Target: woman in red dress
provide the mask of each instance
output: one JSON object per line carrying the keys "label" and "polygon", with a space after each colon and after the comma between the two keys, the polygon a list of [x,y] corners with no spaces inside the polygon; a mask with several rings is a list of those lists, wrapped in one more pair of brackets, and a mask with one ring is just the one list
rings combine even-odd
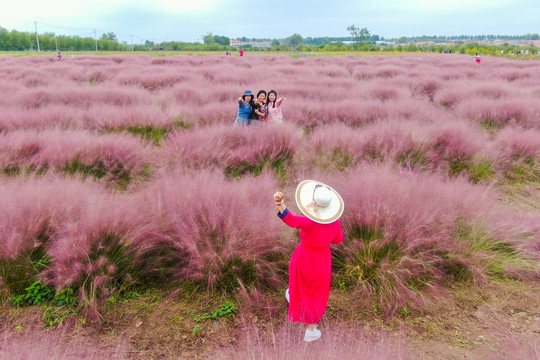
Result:
{"label": "woman in red dress", "polygon": [[329,247],[331,243],[338,244],[342,242],[343,236],[340,223],[338,219],[343,213],[344,205],[342,198],[334,189],[322,183],[312,180],[305,180],[298,185],[295,196],[298,207],[305,216],[296,216],[291,213],[284,203],[284,194],[278,191],[273,195],[279,210],[278,216],[289,226],[300,230],[301,241],[291,257],[289,268],[289,288],[286,292],[286,296],[289,303],[288,319],[294,322],[300,322],[308,324],[304,338],[307,343],[321,338],[321,331],[316,329],[316,325],[321,319],[326,309],[329,295],[331,279],[331,253]]}

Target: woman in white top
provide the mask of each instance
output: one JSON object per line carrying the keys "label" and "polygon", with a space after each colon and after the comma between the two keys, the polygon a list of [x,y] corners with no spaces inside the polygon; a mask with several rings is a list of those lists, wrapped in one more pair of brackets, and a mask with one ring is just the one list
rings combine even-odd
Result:
{"label": "woman in white top", "polygon": [[283,121],[283,117],[281,108],[282,102],[286,99],[283,97],[277,99],[277,92],[274,90],[270,90],[268,93],[267,101],[268,113],[267,118],[265,122],[268,123],[281,124]]}

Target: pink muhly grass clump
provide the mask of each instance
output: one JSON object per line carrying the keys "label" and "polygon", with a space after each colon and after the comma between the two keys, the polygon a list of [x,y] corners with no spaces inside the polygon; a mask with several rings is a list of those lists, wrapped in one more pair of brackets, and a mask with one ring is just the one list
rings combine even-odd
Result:
{"label": "pink muhly grass clump", "polygon": [[442,81],[438,80],[440,79],[426,77],[419,81],[411,85],[411,92],[413,96],[425,97],[428,101],[433,101],[435,96],[438,91],[442,86]]}
{"label": "pink muhly grass clump", "polygon": [[500,130],[496,135],[494,141],[499,153],[504,154],[507,159],[511,157],[533,157],[540,163],[540,140],[539,142],[540,131],[533,129],[528,129],[526,130],[518,128],[507,127],[507,128]]}
{"label": "pink muhly grass clump", "polygon": [[[331,184],[343,197],[346,207],[341,221],[346,238],[343,244],[334,247],[334,265],[338,277],[352,286],[357,285],[364,287],[377,298],[385,311],[392,313],[403,307],[416,307],[424,301],[418,290],[437,290],[450,281],[484,280],[486,272],[479,260],[469,255],[470,244],[459,239],[456,232],[462,227],[488,222],[496,202],[486,190],[476,188],[462,180],[449,182],[437,176],[422,176],[414,174],[399,174],[388,167],[361,166],[341,175],[321,175],[321,180]],[[490,229],[498,226],[490,223]]]}
{"label": "pink muhly grass clump", "polygon": [[224,290],[232,290],[240,284],[247,286],[257,283],[263,285],[274,285],[282,282],[284,275],[280,271],[284,244],[279,243],[280,231],[284,229],[277,216],[272,196],[278,187],[277,182],[268,174],[256,178],[248,177],[235,181],[228,181],[219,173],[207,171],[181,173],[177,171],[157,179],[143,192],[140,201],[140,233],[136,236],[134,244],[138,253],[137,257],[147,273],[168,281],[195,281],[209,288]]}
{"label": "pink muhly grass clump", "polygon": [[303,126],[311,127],[322,124],[328,124],[336,122],[341,122],[351,126],[358,126],[378,120],[387,118],[388,112],[384,104],[379,101],[371,100],[360,102],[350,99],[339,100],[328,104],[322,104],[317,101],[305,101],[301,106],[302,114],[300,118],[295,118],[295,122]]}
{"label": "pink muhly grass clump", "polygon": [[[95,67],[87,67],[81,68],[80,64],[76,65],[70,62],[70,64],[63,65],[53,70],[58,71],[60,70],[58,77],[68,78],[82,86],[93,86],[104,83],[111,80],[121,71],[121,66],[105,64],[96,65]],[[75,68],[72,74],[69,74],[68,69]]]}
{"label": "pink muhly grass clump", "polygon": [[41,88],[28,90],[13,97],[13,102],[23,108],[39,108],[51,104],[59,104],[81,108],[87,108],[95,104],[128,105],[146,102],[147,97],[144,90],[122,87],[117,85],[107,84],[91,87],[81,87],[75,84],[68,83],[61,86],[52,85],[45,89]]}
{"label": "pink muhly grass clump", "polygon": [[418,121],[431,122],[435,120],[451,118],[444,110],[433,105],[433,103],[414,97],[412,98],[402,98],[391,102],[385,103],[385,107],[388,114],[387,118],[392,119],[416,120]]}
{"label": "pink muhly grass clump", "polygon": [[355,129],[342,125],[337,124],[317,128],[311,136],[310,141],[301,148],[302,156],[311,160],[312,165],[324,170],[343,170],[360,162],[380,162],[395,165],[413,167],[418,170],[437,170],[455,175],[468,168],[476,157],[482,156],[481,148],[483,143],[488,141],[488,135],[467,123],[453,121],[449,124],[442,121],[427,123],[415,121],[387,120],[368,125],[362,128]]}
{"label": "pink muhly grass clump", "polygon": [[89,338],[73,337],[68,331],[62,330],[56,330],[48,331],[38,328],[30,328],[16,332],[4,330],[0,337],[0,358],[14,360],[76,360],[85,359],[90,360],[113,359],[129,359],[129,343],[123,339],[119,341],[114,345],[104,344]]}
{"label": "pink muhly grass clump", "polygon": [[173,68],[172,66],[168,67],[160,66],[157,69],[156,66],[151,66],[152,70],[148,70],[148,65],[145,67],[132,67],[127,71],[117,76],[114,80],[121,85],[135,86],[150,91],[155,91],[171,87],[177,84],[180,84],[192,79],[189,72],[181,72]]}
{"label": "pink muhly grass clump", "polygon": [[[206,96],[205,91],[201,88],[190,83],[188,84],[182,84],[176,85],[167,91],[169,95],[176,104],[182,104],[191,105],[194,111],[200,105],[210,100]],[[231,107],[234,107],[234,103],[231,102]],[[238,97],[240,97],[241,93]]]}
{"label": "pink muhly grass clump", "polygon": [[243,336],[239,340],[239,345],[221,352],[215,357],[220,360],[233,359],[246,359],[253,360],[257,359],[274,360],[299,360],[303,359],[324,360],[359,359],[382,360],[387,359],[404,360],[413,358],[402,338],[391,337],[387,334],[381,333],[366,332],[360,327],[354,327],[337,322],[323,322],[318,327],[322,333],[322,337],[313,343],[307,344],[302,340],[305,332],[305,327],[296,324],[288,323],[277,328],[261,330],[254,326],[247,325],[243,332]]}
{"label": "pink muhly grass clump", "polygon": [[415,143],[411,134],[413,129],[403,122],[392,121],[374,123],[362,128],[354,129],[344,125],[336,124],[317,128],[312,134],[309,142],[305,144],[302,150],[314,166],[326,170],[343,170],[360,162],[383,162],[392,164],[396,162],[402,162],[406,161],[407,154],[421,154],[423,146],[420,142]]}
{"label": "pink muhly grass clump", "polygon": [[0,128],[9,131],[19,129],[33,128],[42,129],[60,127],[64,129],[70,129],[81,128],[85,125],[83,119],[84,112],[80,109],[68,107],[64,105],[55,104],[49,105],[34,109],[24,109],[17,107],[7,107],[2,110],[2,115],[0,118]]}
{"label": "pink muhly grass clump", "polygon": [[[109,194],[94,184],[50,176],[39,179],[13,180],[6,181],[1,190],[4,201],[1,210],[0,230],[2,233],[0,247],[0,257],[5,261],[1,275],[9,290],[16,294],[34,281],[38,279],[59,289],[70,287],[78,289],[79,299],[85,305],[90,305],[91,315],[95,313],[95,299],[111,290],[112,286],[117,286],[134,280],[135,274],[128,247],[129,233],[135,229],[133,206],[129,206],[122,196]],[[50,264],[43,272],[35,273],[32,264],[45,257],[50,258]]]}
{"label": "pink muhly grass clump", "polygon": [[445,169],[451,176],[456,176],[469,167],[476,156],[488,140],[487,134],[472,126],[464,122],[454,120],[451,124],[443,125],[439,127],[433,127],[428,138],[431,139],[430,148],[428,158],[437,165],[437,167]]}
{"label": "pink muhly grass clump", "polygon": [[456,108],[458,113],[468,118],[494,126],[498,128],[511,124],[517,124],[529,128],[536,127],[539,123],[540,106],[537,101],[530,99],[507,99],[503,100],[499,99],[496,100],[492,99],[475,98],[462,101]]}
{"label": "pink muhly grass clump", "polygon": [[[531,77],[531,73],[529,69],[516,69],[514,70],[510,69],[506,69],[497,73],[497,77],[498,77],[509,82],[513,82],[517,80],[526,79],[530,78]],[[536,69],[534,70],[539,71],[540,71],[540,70]]]}
{"label": "pink muhly grass clump", "polygon": [[173,121],[172,116],[167,113],[161,106],[155,105],[141,104],[139,105],[122,106],[106,105],[93,106],[84,112],[82,117],[85,124],[85,128],[92,129],[101,129],[113,131],[117,130],[128,129],[132,127],[143,126],[149,126],[155,128],[163,128],[170,129],[173,125]]}
{"label": "pink muhly grass clump", "polygon": [[392,78],[405,73],[405,69],[403,67],[399,66],[388,65],[384,65],[382,66],[373,68],[374,72],[376,78],[382,78],[384,79],[388,78]]}
{"label": "pink muhly grass clump", "polygon": [[308,141],[302,142],[300,147],[298,156],[299,160],[298,167],[306,167],[308,160],[313,167],[327,171],[342,171],[346,168],[353,166],[359,162],[362,156],[363,148],[365,141],[364,132],[357,129],[353,129],[343,124],[337,123],[317,127],[310,136]]}
{"label": "pink muhly grass clump", "polygon": [[224,167],[260,166],[267,162],[286,161],[292,157],[295,152],[297,140],[296,135],[297,131],[294,126],[267,126],[240,128],[235,128],[225,125],[202,128],[197,128],[188,132],[179,131],[170,135],[167,147],[164,152],[170,156],[175,157],[186,166],[196,168],[213,166]]}
{"label": "pink muhly grass clump", "polygon": [[[132,136],[112,135],[94,135],[85,131],[64,131],[56,129],[38,132],[34,131],[15,131],[0,135],[0,168],[16,172],[26,169],[40,171],[46,171],[50,167],[70,173],[77,172],[84,172],[85,167],[95,167],[97,177],[106,177],[106,180],[115,180],[119,177],[142,171],[144,159],[144,148],[140,141]],[[92,172],[92,168],[86,170]]]}
{"label": "pink muhly grass clump", "polygon": [[485,82],[471,87],[470,91],[473,97],[493,99],[510,98],[514,97],[514,94],[518,94],[521,90],[519,88],[512,86],[508,86],[508,84],[497,82],[489,82]]}
{"label": "pink muhly grass clump", "polygon": [[435,96],[434,101],[439,104],[448,109],[453,108],[465,99],[467,99],[468,95],[467,93],[463,91],[462,86],[455,86],[450,87],[446,87],[440,90]]}
{"label": "pink muhly grass clump", "polygon": [[408,97],[408,95],[403,88],[390,85],[388,82],[370,82],[363,87],[366,94],[374,99],[380,100],[381,102],[394,101],[399,99]]}
{"label": "pink muhly grass clump", "polygon": [[[115,290],[130,286],[140,280],[140,272],[136,262],[136,252],[131,243],[134,234],[138,229],[136,208],[124,196],[103,194],[89,196],[75,209],[76,213],[70,213],[71,219],[65,221],[57,231],[48,251],[51,258],[51,268],[42,275],[45,281],[60,289],[71,287],[78,290],[79,301],[87,308],[91,317],[99,316],[97,300],[110,296]],[[69,201],[75,201],[72,197]]]}
{"label": "pink muhly grass clump", "polygon": [[[230,104],[216,103],[208,103],[197,108],[196,111],[200,115],[196,115],[197,121],[196,123],[202,126],[208,126],[216,124],[223,124],[232,127],[237,114],[237,100],[232,107]],[[187,107],[191,109],[191,106]]]}
{"label": "pink muhly grass clump", "polygon": [[496,165],[498,169],[502,170],[505,175],[512,180],[530,180],[534,181],[540,179],[540,131],[533,129],[524,130],[519,128],[508,127],[499,131],[494,139],[493,150],[496,153],[497,159]]}
{"label": "pink muhly grass clump", "polygon": [[[220,103],[224,107],[231,107],[236,110],[235,106],[231,106],[231,104],[237,105],[237,99],[243,94],[244,90],[236,85],[232,85],[225,83],[223,85],[210,87],[204,94],[207,103]],[[256,89],[255,91],[254,95],[256,96]],[[265,90],[269,92],[269,89]]]}
{"label": "pink muhly grass clump", "polygon": [[349,76],[349,72],[344,68],[340,65],[336,65],[332,66],[323,66],[322,68],[318,69],[317,68],[317,73],[320,75],[324,77],[328,77],[333,79],[338,78],[345,78]]}

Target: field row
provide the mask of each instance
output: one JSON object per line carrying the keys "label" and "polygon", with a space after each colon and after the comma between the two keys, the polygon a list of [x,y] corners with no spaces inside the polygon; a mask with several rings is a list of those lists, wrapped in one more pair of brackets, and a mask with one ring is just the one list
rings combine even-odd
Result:
{"label": "field row", "polygon": [[340,124],[320,126],[308,134],[295,125],[240,129],[222,125],[185,130],[179,129],[158,131],[153,128],[129,128],[122,132],[95,133],[87,130],[19,130],[0,134],[0,171],[3,176],[41,175],[52,172],[85,176],[124,188],[134,182],[146,181],[153,171],[163,168],[193,169],[216,168],[231,178],[237,178],[249,173],[256,175],[269,168],[274,170],[279,179],[284,181],[301,171],[321,170],[327,172],[341,172],[362,163],[383,163],[403,171],[442,173],[452,177],[463,176],[476,183],[488,183],[496,179],[517,182],[540,181],[540,143],[537,130],[509,127],[494,133],[464,121],[453,120],[448,122],[438,121],[426,124],[416,121],[390,121],[373,123],[362,128],[352,128]]}
{"label": "field row", "polygon": [[287,57],[254,57],[244,58],[183,56],[172,58],[130,57],[77,57],[60,62],[51,62],[44,57],[0,58],[0,89],[4,95],[0,101],[0,129],[67,127],[93,130],[148,126],[168,128],[175,125],[196,126],[220,123],[232,124],[236,114],[236,100],[246,88],[254,91],[276,89],[279,95],[288,97],[284,107],[285,120],[303,127],[339,122],[352,126],[360,126],[377,120],[398,119],[414,119],[424,121],[436,119],[466,119],[494,129],[513,124],[536,129],[540,124],[540,66],[539,62],[489,58],[479,65],[463,55],[425,55],[396,57],[363,57],[291,59]]}
{"label": "field row", "polygon": [[[297,243],[296,234],[280,223],[270,197],[280,187],[271,173],[230,182],[220,173],[200,170],[193,172],[165,172],[135,193],[111,193],[94,183],[49,176],[38,179],[15,179],[2,182],[0,216],[0,277],[10,294],[20,294],[37,278],[60,289],[70,287],[78,290],[79,299],[90,303],[101,296],[108,296],[116,289],[149,282],[173,285],[188,281],[213,289],[233,290],[241,283],[246,286],[270,287],[281,286],[287,277],[288,256]],[[342,175],[313,173],[309,175],[333,184],[347,201],[342,221],[346,241],[334,251],[335,278],[348,286],[363,286],[389,310],[397,305],[410,308],[421,303],[420,291],[437,288],[449,281],[474,280],[480,282],[489,275],[501,276],[534,277],[534,267],[523,260],[523,256],[538,259],[538,217],[513,214],[501,208],[491,194],[462,180],[449,181],[437,176],[402,175],[385,166],[362,166]],[[294,186],[284,186],[287,202],[297,213],[293,198]]]}

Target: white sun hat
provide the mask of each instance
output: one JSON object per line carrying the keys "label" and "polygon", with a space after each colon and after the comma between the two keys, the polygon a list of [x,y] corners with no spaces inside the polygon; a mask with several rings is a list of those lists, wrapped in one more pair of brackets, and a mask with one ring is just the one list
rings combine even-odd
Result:
{"label": "white sun hat", "polygon": [[326,224],[334,222],[342,215],[344,208],[344,202],[340,195],[331,187],[321,182],[313,180],[303,180],[297,187],[295,197],[297,205],[302,213],[309,218],[317,223]]}

